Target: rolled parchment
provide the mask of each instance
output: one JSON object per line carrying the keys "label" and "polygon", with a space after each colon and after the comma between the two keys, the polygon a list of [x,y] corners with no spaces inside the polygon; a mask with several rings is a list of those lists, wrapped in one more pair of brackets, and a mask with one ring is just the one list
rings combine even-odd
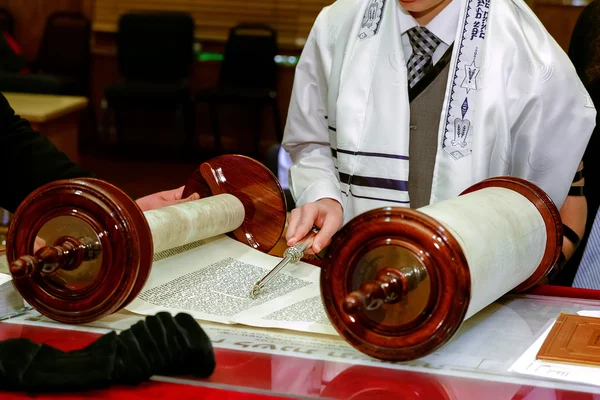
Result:
{"label": "rolled parchment", "polygon": [[235,196],[228,194],[220,194],[211,197],[143,212],[151,229],[155,254],[165,250],[184,245],[200,240],[233,231],[241,226],[245,217],[245,210],[241,201]]}

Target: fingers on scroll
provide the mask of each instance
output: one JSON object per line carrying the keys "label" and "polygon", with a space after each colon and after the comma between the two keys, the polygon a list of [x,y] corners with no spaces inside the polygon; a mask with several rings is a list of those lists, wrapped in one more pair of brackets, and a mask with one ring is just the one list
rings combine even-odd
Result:
{"label": "fingers on scroll", "polygon": [[174,204],[179,204],[191,201],[199,200],[200,199],[200,195],[197,193],[193,193],[193,194],[184,199],[174,201]]}
{"label": "fingers on scroll", "polygon": [[194,193],[189,196],[186,198],[182,198],[184,192],[185,186],[181,186],[181,187],[166,192],[166,196],[165,197],[169,200],[173,201],[173,204],[177,204],[189,201],[197,200],[200,199],[200,195],[198,193]]}

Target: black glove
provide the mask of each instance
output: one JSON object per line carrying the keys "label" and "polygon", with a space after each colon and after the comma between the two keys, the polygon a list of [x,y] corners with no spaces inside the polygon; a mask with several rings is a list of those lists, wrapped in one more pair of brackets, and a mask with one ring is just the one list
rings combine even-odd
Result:
{"label": "black glove", "polygon": [[113,384],[137,384],[147,380],[153,375],[191,375],[201,378],[209,377],[213,372],[216,364],[212,345],[209,338],[199,325],[190,315],[181,313],[173,317],[170,313],[162,312],[136,323],[130,328],[118,334],[111,332],[101,337],[89,346],[76,351],[64,352],[44,344],[37,344],[28,339],[11,339],[0,342],[0,390],[22,390],[43,392],[54,391],[81,391],[105,388]]}

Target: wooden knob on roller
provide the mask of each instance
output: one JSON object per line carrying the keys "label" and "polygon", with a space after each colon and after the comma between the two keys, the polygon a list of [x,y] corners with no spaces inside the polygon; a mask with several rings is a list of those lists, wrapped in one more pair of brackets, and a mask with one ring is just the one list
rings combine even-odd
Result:
{"label": "wooden knob on roller", "polygon": [[11,262],[9,266],[10,272],[14,279],[18,279],[29,277],[35,272],[45,275],[52,274],[61,269],[67,271],[75,270],[85,261],[92,261],[100,254],[100,247],[98,243],[91,241],[87,238],[83,238],[79,240],[73,237],[66,236],[58,239],[53,246],[45,246],[39,249],[34,256],[23,256]]}
{"label": "wooden knob on roller", "polygon": [[375,310],[386,304],[392,304],[396,303],[405,297],[409,291],[414,290],[426,278],[427,274],[425,268],[413,267],[403,267],[398,270],[390,268],[384,268],[378,272],[374,281],[369,281],[362,284],[359,290],[354,291],[347,296],[343,305],[344,311],[349,315],[355,314],[362,310]]}
{"label": "wooden knob on roller", "polygon": [[[285,227],[287,205],[283,191],[276,177],[262,164],[246,156],[228,155],[218,157],[202,164],[190,177],[184,190],[184,198],[197,191],[201,196],[201,200],[143,212],[132,198],[111,184],[97,179],[76,179],[53,182],[37,189],[23,201],[13,216],[7,237],[7,256],[14,285],[26,301],[43,315],[58,321],[68,323],[84,323],[94,321],[121,309],[131,302],[141,291],[150,273],[154,254],[166,250],[225,233],[258,250],[268,252],[275,246]],[[33,254],[36,237],[44,239],[49,245],[41,248]]]}

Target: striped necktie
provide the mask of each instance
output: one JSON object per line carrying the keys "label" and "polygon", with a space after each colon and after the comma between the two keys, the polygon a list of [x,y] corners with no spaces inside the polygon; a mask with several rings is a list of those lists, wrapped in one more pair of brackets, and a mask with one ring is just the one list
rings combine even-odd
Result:
{"label": "striped necktie", "polygon": [[425,27],[418,26],[412,28],[407,31],[408,37],[413,51],[407,63],[409,88],[413,88],[419,80],[423,78],[432,66],[432,57],[434,53],[441,41]]}
{"label": "striped necktie", "polygon": [[577,288],[600,289],[600,212],[597,212],[583,255],[572,286]]}

